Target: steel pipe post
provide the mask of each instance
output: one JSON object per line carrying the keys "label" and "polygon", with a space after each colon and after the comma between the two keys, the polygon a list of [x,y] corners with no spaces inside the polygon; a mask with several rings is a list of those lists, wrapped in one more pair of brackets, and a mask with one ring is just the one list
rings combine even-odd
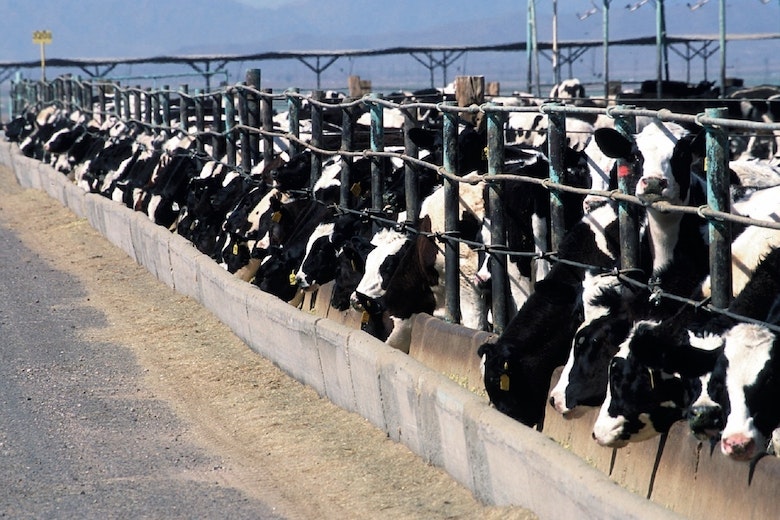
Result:
{"label": "steel pipe post", "polygon": [[187,84],[182,84],[179,88],[179,124],[181,132],[187,135],[189,131],[189,96],[188,94],[189,88]]}
{"label": "steel pipe post", "polygon": [[[459,254],[460,243],[449,238],[454,236],[458,238],[459,204],[459,183],[444,177],[444,200],[445,252],[445,293],[446,319],[454,323],[460,323],[462,317],[460,305],[460,289],[459,274],[460,269]],[[450,111],[442,111],[443,121],[443,169],[450,174],[459,174],[457,170],[458,113]],[[456,102],[444,102],[448,106],[455,106]]]}
{"label": "steel pipe post", "polygon": [[[273,132],[273,99],[272,95],[273,91],[269,87],[262,90],[263,95],[260,99],[260,108],[262,128],[265,132]],[[270,135],[263,135],[263,157],[264,167],[268,167],[272,162],[275,156],[274,145],[274,138]]]}
{"label": "steel pipe post", "polygon": [[[324,99],[324,91],[316,90],[312,92],[311,115],[311,124],[312,126],[311,145],[317,148],[322,148],[322,142],[323,128],[322,121],[323,116],[322,111],[322,107],[319,103]],[[320,177],[322,169],[322,156],[316,151],[312,150],[311,154],[310,187],[311,190]]]}
{"label": "steel pipe post", "polygon": [[107,105],[106,98],[106,86],[103,82],[98,85],[98,100],[99,112],[100,116],[99,120],[101,124],[107,122],[106,105]]}
{"label": "steel pipe post", "polygon": [[164,85],[160,95],[162,123],[166,130],[171,128],[171,118],[170,95],[170,89],[169,85]]}
{"label": "steel pipe post", "polygon": [[[342,155],[342,168],[340,174],[340,188],[339,201],[341,206],[345,207],[349,207],[350,195],[352,194],[357,198],[361,193],[352,193],[352,183],[351,179],[353,162],[352,157],[348,155]],[[354,142],[354,110],[350,107],[344,107],[342,110],[342,116],[341,151],[345,152],[349,152],[353,150]]]}
{"label": "steel pipe post", "polygon": [[[372,152],[380,152],[384,151],[384,111],[382,105],[371,101],[373,99],[379,99],[379,95],[373,92],[369,97],[370,127],[370,147]],[[383,169],[383,161],[375,157],[371,157],[371,176],[372,208],[377,211],[381,211],[383,207],[383,194],[382,190],[384,174]]]}
{"label": "steel pipe post", "polygon": [[[300,138],[300,120],[301,98],[296,94],[299,94],[299,88],[294,88],[288,89],[289,94],[287,96],[288,118],[288,132],[297,139]],[[300,153],[302,148],[298,142],[291,140],[289,146],[289,155],[292,157]]]}
{"label": "steel pipe post", "polygon": [[226,141],[226,163],[233,169],[236,165],[236,159],[237,153],[235,129],[236,112],[234,98],[234,90],[229,88],[226,91],[224,98],[225,130]]}
{"label": "steel pipe post", "polygon": [[[634,204],[624,201],[618,201],[618,217],[621,246],[620,251],[621,268],[626,269],[637,267],[639,263],[639,208]],[[617,159],[618,174],[617,179],[619,192],[629,195],[634,195],[638,179],[637,172],[633,171],[632,166],[622,159]],[[615,128],[625,137],[633,142],[636,131],[636,116],[615,117]],[[634,108],[627,106],[620,106],[625,109]]]}
{"label": "steel pipe post", "polygon": [[[730,194],[729,187],[730,183],[728,163],[728,136],[725,128],[713,126],[706,126],[706,154],[707,196],[709,207],[714,210],[728,213],[730,209]],[[729,223],[712,219],[708,223],[710,246],[709,254],[711,282],[711,301],[714,306],[720,308],[727,308],[731,300],[731,228]],[[727,108],[709,108],[704,112],[708,117],[719,118],[727,117]]]}
{"label": "steel pipe post", "polygon": [[[420,203],[418,167],[406,161],[404,165],[405,185],[405,201],[407,212],[407,221],[415,226],[419,217]],[[417,109],[406,108],[402,110],[404,119],[403,123],[404,143],[404,151],[405,155],[416,158],[418,157],[418,147],[410,137],[410,130],[418,126]]]}
{"label": "steel pipe post", "polygon": [[[261,123],[260,106],[258,97],[255,92],[248,92],[247,98],[248,106],[248,125],[253,128],[260,128]],[[248,88],[259,91],[261,84],[261,69],[248,69],[245,78],[245,82]],[[253,166],[260,163],[261,158],[259,141],[261,140],[259,134],[252,133],[250,136],[251,161]]]}
{"label": "steel pipe post", "polygon": [[[508,288],[507,255],[496,251],[498,249],[506,249],[507,241],[504,214],[503,185],[496,183],[488,183],[488,206],[490,215],[491,235],[491,246],[493,250],[491,254],[492,307],[493,327],[494,332],[501,334],[509,321],[507,299]],[[487,149],[488,169],[488,176],[502,173],[504,165],[504,113],[495,111],[486,111],[488,143]]]}
{"label": "steel pipe post", "polygon": [[238,115],[239,123],[242,127],[239,134],[240,148],[241,168],[245,173],[250,174],[252,167],[252,160],[250,146],[250,135],[249,131],[246,127],[250,126],[248,119],[249,115],[248,112],[249,108],[248,103],[248,90],[242,86],[238,90]]}
{"label": "steel pipe post", "polygon": [[[565,115],[561,112],[552,112],[548,114],[549,121],[548,134],[549,177],[552,182],[558,184],[565,178],[565,168],[564,163],[566,142]],[[551,244],[552,250],[557,250],[565,232],[565,221],[564,214],[565,210],[561,196],[561,192],[555,189],[550,189],[550,218]],[[556,102],[554,105],[559,106]]]}
{"label": "steel pipe post", "polygon": [[205,152],[205,113],[204,100],[201,89],[196,89],[194,99],[193,97],[195,115],[196,137],[196,149],[199,155],[203,155]]}
{"label": "steel pipe post", "polygon": [[[152,100],[153,96],[151,88],[147,87],[144,93],[144,99],[145,101],[144,106],[143,121],[148,128],[151,126],[152,120],[153,105]],[[116,94],[115,97],[116,100]]]}
{"label": "steel pipe post", "polygon": [[141,121],[142,119],[143,96],[140,85],[135,87],[134,92],[133,117],[136,121]]}
{"label": "steel pipe post", "polygon": [[223,97],[222,94],[216,93],[211,95],[212,110],[211,108],[212,120],[212,157],[219,162],[225,154],[226,142],[224,132],[224,122],[222,116],[223,111],[222,102]]}

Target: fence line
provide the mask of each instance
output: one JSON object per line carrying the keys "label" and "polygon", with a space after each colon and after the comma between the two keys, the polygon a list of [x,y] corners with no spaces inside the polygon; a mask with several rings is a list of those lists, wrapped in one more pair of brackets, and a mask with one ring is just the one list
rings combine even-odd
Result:
{"label": "fence line", "polygon": [[[15,84],[14,115],[27,108],[55,104],[69,110],[79,110],[104,123],[110,117],[153,132],[181,132],[197,140],[197,153],[204,159],[219,162],[250,179],[252,166],[273,159],[273,138],[288,140],[291,155],[306,149],[312,151],[311,189],[321,173],[323,156],[341,156],[344,161],[339,211],[354,211],[346,206],[351,160],[359,157],[402,159],[407,169],[407,222],[399,223],[383,213],[380,184],[385,174],[379,161],[371,161],[372,209],[360,213],[378,223],[411,233],[420,232],[414,227],[420,204],[414,185],[415,168],[430,168],[443,178],[445,189],[446,230],[454,229],[452,214],[458,207],[458,185],[484,183],[490,187],[492,235],[491,246],[464,240],[451,231],[427,234],[445,245],[446,265],[456,267],[459,242],[505,259],[512,255],[566,262],[558,257],[555,250],[565,230],[558,193],[567,192],[602,196],[619,203],[621,244],[638,235],[637,222],[625,217],[630,208],[650,207],[660,211],[694,214],[708,222],[711,235],[723,232],[724,223],[759,226],[780,230],[780,223],[730,214],[720,202],[728,195],[728,185],[716,181],[728,173],[727,155],[722,148],[729,129],[763,132],[780,131],[780,123],[763,123],[725,118],[723,111],[710,109],[695,115],[674,113],[668,110],[650,110],[618,105],[604,108],[572,106],[560,103],[547,103],[532,107],[503,106],[491,103],[461,107],[445,99],[438,103],[387,100],[375,95],[335,102],[326,100],[320,90],[307,95],[290,88],[280,94],[259,87],[259,74],[249,71],[246,83],[206,93],[200,91],[190,94],[185,84],[175,91],[166,86],[159,90],[122,87],[113,83],[83,82],[69,78],[58,78],[49,83],[29,82]],[[607,191],[571,187],[560,182],[566,115],[605,115],[616,120],[616,127],[629,135],[636,116],[700,125],[707,134],[707,179],[717,190],[707,204],[698,207],[680,206],[661,201],[645,204],[623,188]],[[505,182],[537,183],[551,193],[553,250],[542,254],[507,250],[500,196],[492,187]],[[541,179],[504,172],[504,125],[506,113],[535,111],[547,117],[550,177]],[[384,109],[399,110],[404,116],[403,135],[419,123],[414,114],[421,110],[441,112],[444,117],[442,166],[419,159],[416,147],[405,138],[402,145],[385,147]],[[488,172],[460,176],[456,169],[457,118],[465,114],[484,114],[488,129]],[[658,287],[633,281],[657,296],[671,298],[715,312],[724,313],[730,299],[730,236],[715,241],[715,256],[711,255],[712,301],[698,302],[670,293],[660,292]],[[495,332],[501,332],[509,320],[502,288],[508,278],[505,261],[494,262],[493,312]],[[341,111],[342,124],[339,147],[333,150],[324,145],[323,111]],[[370,113],[370,147],[353,151],[356,113],[360,110]],[[446,269],[456,277],[446,281],[447,318],[459,322],[460,312],[456,269]],[[273,130],[272,102],[287,102],[290,125],[287,132]],[[300,122],[304,104],[310,109],[311,129],[309,139],[300,136]],[[627,270],[636,266],[635,251],[621,263]],[[206,141],[211,140],[212,155],[205,154]],[[178,126],[174,126],[176,112],[179,116]],[[97,88],[97,109],[93,94]]]}

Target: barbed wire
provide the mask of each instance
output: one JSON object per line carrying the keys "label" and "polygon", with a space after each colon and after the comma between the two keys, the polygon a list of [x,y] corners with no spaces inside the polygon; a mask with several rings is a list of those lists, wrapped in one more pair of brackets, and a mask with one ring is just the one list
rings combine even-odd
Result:
{"label": "barbed wire", "polygon": [[[715,210],[706,205],[695,207],[672,204],[666,201],[644,202],[637,197],[617,190],[598,190],[575,187],[553,181],[549,178],[539,178],[505,172],[491,174],[475,172],[460,176],[448,171],[443,167],[400,151],[386,150],[334,150],[314,145],[304,137],[285,132],[250,126],[241,122],[223,120],[225,130],[219,131],[209,128],[193,131],[187,121],[186,129],[180,124],[162,124],[119,115],[106,110],[101,117],[113,117],[119,122],[151,132],[187,135],[195,141],[207,138],[234,138],[242,133],[270,139],[277,138],[296,144],[312,153],[324,156],[337,156],[355,158],[391,158],[434,171],[442,178],[457,183],[467,184],[517,182],[536,184],[548,190],[603,197],[611,201],[624,202],[667,213],[674,212],[695,215],[704,219],[780,230],[780,222],[757,219]],[[459,115],[494,112],[505,113],[525,112],[546,114],[557,113],[562,114],[605,115],[611,118],[622,117],[649,117],[664,121],[684,122],[705,127],[719,127],[766,132],[780,131],[780,123],[762,123],[724,118],[710,117],[703,113],[693,115],[676,113],[666,109],[653,110],[616,106],[606,107],[579,107],[557,102],[550,102],[529,106],[504,106],[491,103],[461,107],[445,102],[434,103],[413,101],[400,103],[371,95],[347,101],[322,100],[289,89],[280,94],[262,91],[246,85],[235,85],[215,92],[191,94],[178,90],[148,90],[105,83],[118,92],[135,92],[140,100],[141,95],[174,94],[189,101],[207,100],[217,95],[251,94],[258,100],[280,101],[294,99],[322,108],[343,110],[374,105],[404,111],[420,109],[454,113]],[[381,225],[408,233],[426,236],[440,242],[452,241],[485,253],[566,263],[584,269],[606,272],[602,267],[580,263],[559,257],[556,251],[542,253],[525,251],[512,251],[503,245],[492,245],[466,240],[451,231],[428,233],[418,230],[410,222],[399,222],[385,216],[381,210],[356,210],[336,205],[336,211],[356,213]],[[650,283],[641,283],[626,276],[622,280],[648,291],[659,298],[666,298],[742,321],[760,324],[780,333],[780,327],[734,314],[713,306],[706,301],[699,301],[667,292]],[[234,171],[251,182],[258,182],[257,175],[245,170],[240,164],[233,164],[196,150],[188,150],[187,155],[206,161],[212,161]],[[34,102],[29,107],[39,109],[53,105],[64,110],[65,104],[60,100]],[[89,109],[77,108],[93,115],[97,113],[90,104]],[[235,140],[236,151],[240,149],[238,139]],[[170,156],[182,152],[166,151]]]}

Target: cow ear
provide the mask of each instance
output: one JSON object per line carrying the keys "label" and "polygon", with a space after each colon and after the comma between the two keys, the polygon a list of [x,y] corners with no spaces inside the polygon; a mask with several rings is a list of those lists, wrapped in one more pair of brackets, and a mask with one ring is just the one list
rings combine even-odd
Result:
{"label": "cow ear", "polygon": [[479,357],[486,356],[486,355],[489,357],[495,347],[495,343],[489,343],[489,342],[483,344],[479,346],[477,350],[477,354]]}
{"label": "cow ear", "polygon": [[434,148],[436,143],[436,134],[430,130],[415,127],[410,129],[407,134],[410,140],[418,147],[426,150],[430,150]]}
{"label": "cow ear", "polygon": [[599,128],[594,131],[594,138],[597,144],[604,154],[611,158],[630,160],[632,153],[633,146],[630,140],[621,134],[616,130],[612,128]]}
{"label": "cow ear", "polygon": [[439,282],[438,272],[435,268],[436,257],[438,252],[433,238],[431,237],[421,235],[417,237],[416,247],[419,264],[422,266],[429,285],[437,285]]}
{"label": "cow ear", "polygon": [[417,227],[419,232],[426,233],[430,233],[432,228],[431,220],[429,214],[419,219]]}

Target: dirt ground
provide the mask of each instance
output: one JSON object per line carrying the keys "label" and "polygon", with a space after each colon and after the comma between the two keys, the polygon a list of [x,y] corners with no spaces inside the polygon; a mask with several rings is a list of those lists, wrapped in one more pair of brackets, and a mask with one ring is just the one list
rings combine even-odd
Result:
{"label": "dirt ground", "polygon": [[9,169],[0,165],[0,222],[11,227],[26,246],[55,268],[79,278],[88,294],[86,304],[102,312],[110,326],[80,330],[80,334],[91,340],[123,345],[132,350],[154,395],[168,403],[188,426],[189,439],[224,461],[218,471],[208,476],[276,506],[278,512],[292,519],[334,518],[453,519],[535,519],[534,514],[520,508],[485,507],[441,470],[423,462],[403,446],[392,441],[358,415],[345,412],[280,371],[270,362],[254,353],[225,326],[193,300],[177,294],[96,233],[84,219],[80,219],[42,192],[20,188]]}

